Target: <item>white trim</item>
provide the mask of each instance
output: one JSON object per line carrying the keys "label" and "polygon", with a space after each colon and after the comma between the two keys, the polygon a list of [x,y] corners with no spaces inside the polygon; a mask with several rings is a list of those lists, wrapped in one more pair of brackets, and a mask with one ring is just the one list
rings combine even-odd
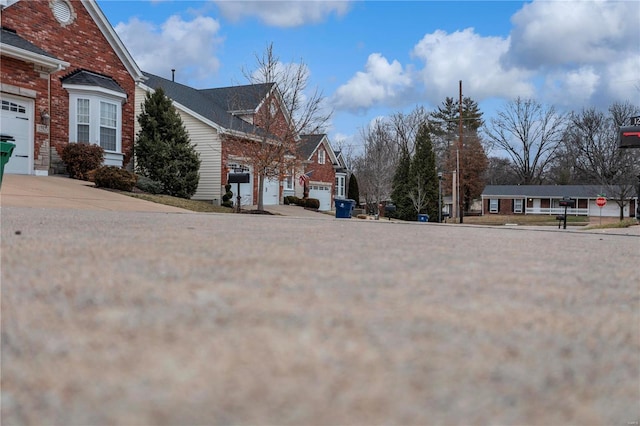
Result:
{"label": "white trim", "polygon": [[97,92],[106,96],[120,99],[121,103],[125,102],[127,98],[127,94],[121,92],[108,89],[98,86],[67,84],[63,83],[62,87],[70,92],[84,93],[88,95],[95,95]]}
{"label": "white trim", "polygon": [[117,165],[117,158],[124,158],[122,151],[122,106],[119,98],[105,96],[98,91],[93,93],[86,91],[75,91],[71,90],[69,93],[69,142],[78,142],[77,137],[77,103],[78,99],[89,99],[89,143],[100,146],[100,106],[101,102],[109,103],[116,106],[116,150],[105,150],[105,161],[109,160],[109,165],[114,165],[123,166],[122,161]]}
{"label": "white trim", "polygon": [[49,73],[54,73],[70,66],[70,63],[61,60],[22,49],[4,43],[0,43],[0,50],[2,51],[2,55],[16,59],[46,68]]}

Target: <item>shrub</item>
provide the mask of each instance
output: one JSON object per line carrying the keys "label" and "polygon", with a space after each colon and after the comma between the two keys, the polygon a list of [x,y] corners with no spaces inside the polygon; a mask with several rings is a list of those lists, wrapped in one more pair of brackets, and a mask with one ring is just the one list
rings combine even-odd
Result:
{"label": "shrub", "polygon": [[295,204],[302,207],[305,207],[306,203],[306,199],[302,198],[297,198]]}
{"label": "shrub", "polygon": [[233,203],[232,196],[233,198],[233,193],[231,190],[231,185],[226,183],[225,188],[225,193],[222,198],[222,206],[231,208],[232,206],[233,208]]}
{"label": "shrub", "polygon": [[298,205],[299,199],[297,196],[288,196],[289,200],[289,204],[294,205]]}
{"label": "shrub", "polygon": [[104,149],[98,145],[75,143],[68,143],[63,149],[61,153],[61,158],[64,162],[68,173],[71,178],[86,180],[88,172],[98,168],[102,164],[104,157]]}
{"label": "shrub", "polygon": [[98,169],[95,174],[95,181],[96,187],[110,188],[130,192],[135,187],[137,179],[136,175],[124,169],[114,166],[103,166]]}
{"label": "shrub", "polygon": [[137,179],[136,187],[145,192],[151,194],[159,194],[163,193],[163,187],[161,183],[140,175]]}
{"label": "shrub", "polygon": [[173,196],[190,199],[196,192],[199,181],[200,155],[192,143],[179,113],[160,87],[155,92],[147,94],[142,108],[142,112],[138,117],[140,128],[134,146],[134,154],[136,158],[136,171],[140,174],[162,183],[164,193]]}
{"label": "shrub", "polygon": [[290,196],[285,196],[283,201],[285,205],[289,205],[291,204],[290,201]]}
{"label": "shrub", "polygon": [[318,199],[312,198],[307,198],[305,204],[305,208],[312,209],[319,209],[320,205],[320,201]]}

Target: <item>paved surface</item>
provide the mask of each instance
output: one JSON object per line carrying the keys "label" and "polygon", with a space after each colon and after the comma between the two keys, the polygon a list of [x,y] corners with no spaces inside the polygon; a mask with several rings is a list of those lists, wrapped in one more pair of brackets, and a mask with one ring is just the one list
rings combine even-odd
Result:
{"label": "paved surface", "polygon": [[45,177],[26,175],[13,175],[9,174],[3,176],[2,186],[0,190],[0,202],[1,206],[86,210],[119,211],[157,212],[174,213],[187,213],[187,210],[146,201],[109,191],[95,188],[93,183],[60,176],[49,176]]}
{"label": "paved surface", "polygon": [[2,264],[2,424],[107,425],[257,424],[336,425],[402,424],[627,425],[640,420],[638,236],[537,230],[254,215],[192,214],[4,207],[0,208]]}

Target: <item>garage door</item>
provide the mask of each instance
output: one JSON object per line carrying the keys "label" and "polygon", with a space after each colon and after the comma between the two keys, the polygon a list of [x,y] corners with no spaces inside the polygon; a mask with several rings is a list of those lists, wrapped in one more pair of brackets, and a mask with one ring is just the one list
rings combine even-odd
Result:
{"label": "garage door", "polygon": [[0,134],[13,137],[14,141],[12,141],[16,146],[11,157],[5,167],[4,173],[23,174],[30,174],[32,166],[32,146],[33,132],[32,111],[33,101],[2,95],[0,114]]}
{"label": "garage door", "polygon": [[319,211],[327,211],[331,210],[331,185],[327,185],[311,184],[309,188],[309,197],[318,199],[320,203]]}

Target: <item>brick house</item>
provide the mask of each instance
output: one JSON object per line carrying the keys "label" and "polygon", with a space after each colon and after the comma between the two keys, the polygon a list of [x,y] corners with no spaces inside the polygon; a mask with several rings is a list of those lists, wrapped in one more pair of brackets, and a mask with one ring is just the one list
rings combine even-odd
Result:
{"label": "brick house", "polygon": [[[201,163],[199,184],[193,199],[205,200],[220,204],[224,187],[230,172],[241,171],[249,172],[251,182],[240,185],[241,204],[246,207],[257,204],[259,188],[258,171],[254,170],[250,158],[253,148],[259,145],[266,132],[262,129],[264,117],[268,117],[273,120],[267,127],[271,133],[270,143],[287,135],[289,122],[285,112],[280,106],[282,101],[276,85],[271,83],[204,89],[196,89],[156,75],[144,72],[146,81],[138,83],[136,91],[136,116],[142,112],[141,106],[147,94],[161,88],[172,101],[183,122],[196,151],[200,153]],[[295,187],[295,167],[290,170],[281,170],[277,176],[265,180],[263,187],[263,204],[267,206],[280,204],[286,191]],[[232,190],[235,198],[237,190],[234,186]],[[136,121],[136,132],[140,129]]]}
{"label": "brick house", "polygon": [[71,142],[98,143],[105,149],[105,164],[123,166],[130,165],[134,140],[134,99],[136,82],[142,80],[143,75],[94,0],[51,0],[47,1],[4,0],[0,3],[2,24],[0,82],[2,134],[13,137],[16,147],[4,173],[47,175],[65,170],[59,156],[63,147]]}
{"label": "brick house", "polygon": [[[616,217],[620,215],[620,206],[614,200],[610,200],[602,209],[596,205],[596,200],[600,194],[607,193],[606,189],[599,185],[487,185],[481,194],[483,215],[495,214],[510,215],[558,215],[564,213],[564,207],[560,206],[560,202],[565,196],[576,200],[575,207],[566,209],[569,215],[584,216],[603,216]],[[624,216],[633,217],[637,200],[631,193],[622,203]]]}
{"label": "brick house", "polygon": [[[335,153],[330,144],[326,134],[316,134],[312,135],[301,135],[301,140],[298,146],[298,152],[303,161],[305,174],[309,178],[307,184],[309,198],[317,198],[320,202],[320,211],[327,211],[332,209],[335,198],[345,198],[346,171],[340,165]],[[335,173],[338,168],[339,172]],[[295,194],[299,196],[302,194]]]}

